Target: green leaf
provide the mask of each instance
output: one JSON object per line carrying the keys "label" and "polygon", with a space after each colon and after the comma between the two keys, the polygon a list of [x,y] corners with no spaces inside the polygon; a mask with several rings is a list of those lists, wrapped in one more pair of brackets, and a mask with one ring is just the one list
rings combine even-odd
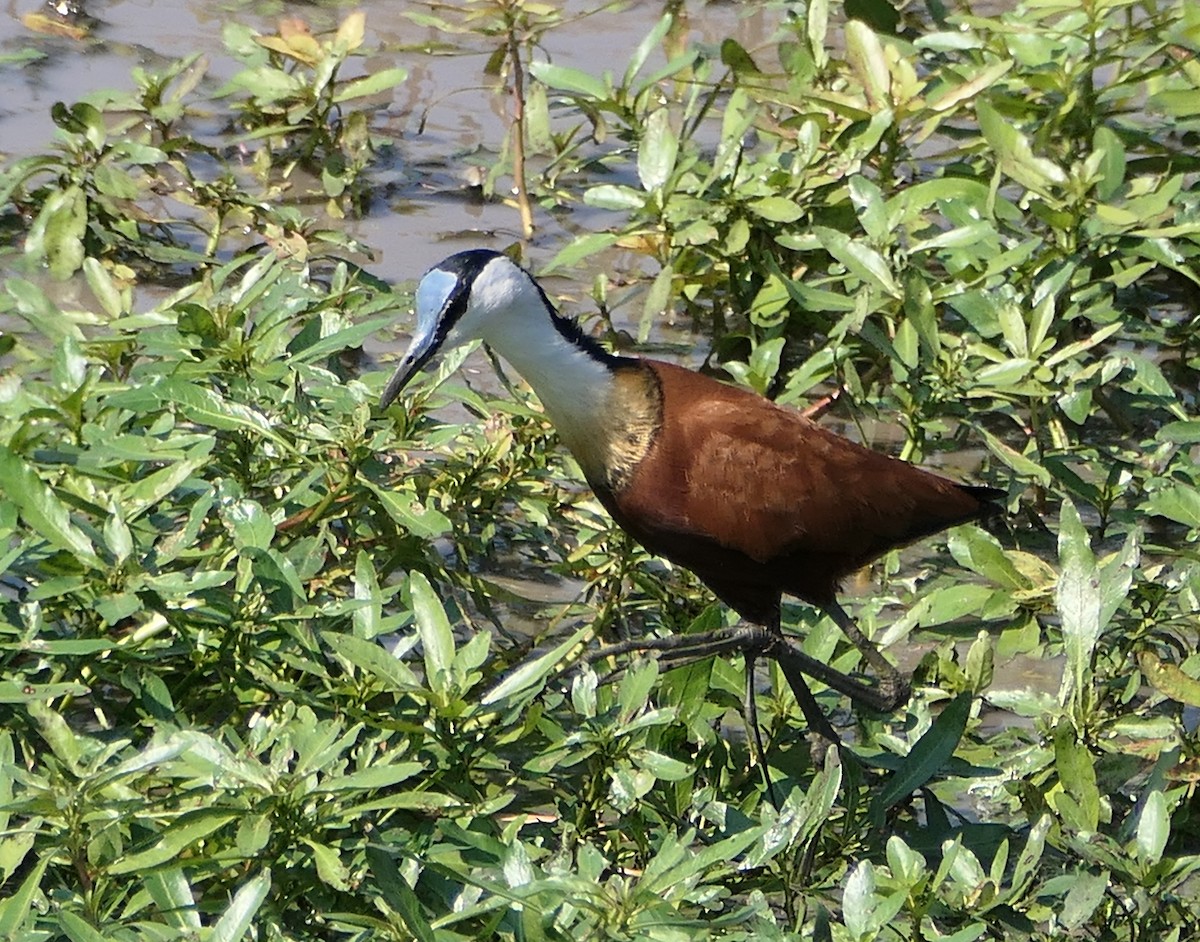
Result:
{"label": "green leaf", "polygon": [[1029,831],[1029,835],[1015,865],[1012,880],[1011,899],[1021,898],[1036,876],[1045,847],[1046,837],[1055,821],[1050,814],[1044,813]]}
{"label": "green leaf", "polygon": [[625,672],[618,691],[619,722],[622,726],[628,723],[647,706],[650,694],[654,687],[658,678],[658,664],[655,658],[641,658],[634,662]]}
{"label": "green leaf", "polygon": [[1175,664],[1161,660],[1157,655],[1148,650],[1142,650],[1138,656],[1139,666],[1147,681],[1159,692],[1177,702],[1200,708],[1200,681],[1186,673]]}
{"label": "green leaf", "polygon": [[950,85],[926,101],[931,111],[938,112],[948,111],[963,102],[975,98],[979,93],[990,86],[1012,69],[1015,63],[1010,58],[993,63],[979,70],[968,80],[958,85]]}
{"label": "green leaf", "polygon": [[81,917],[70,911],[64,911],[59,914],[58,920],[60,927],[71,942],[106,942],[110,937],[102,933]]}
{"label": "green leaf", "polygon": [[25,681],[0,680],[0,703],[25,704],[42,704],[50,700],[62,697],[76,697],[85,696],[90,692],[88,687],[77,682],[43,683],[32,684]]}
{"label": "green leaf", "polygon": [[674,268],[668,264],[663,266],[651,285],[644,302],[642,318],[639,323],[638,338],[639,343],[645,343],[655,320],[662,318],[671,299],[674,277]]}
{"label": "green leaf", "polygon": [[891,77],[883,47],[876,33],[865,23],[853,18],[844,27],[847,58],[855,76],[863,87],[869,105],[875,110],[889,106],[891,102],[890,95]]}
{"label": "green leaf", "polygon": [[1072,804],[1057,803],[1064,817],[1073,828],[1086,833],[1094,832],[1099,824],[1100,800],[1093,757],[1085,744],[1078,741],[1074,728],[1069,719],[1064,716],[1058,721],[1054,736],[1055,764],[1062,787],[1073,800]]}
{"label": "green leaf", "polygon": [[720,52],[720,58],[722,63],[727,66],[735,73],[741,73],[756,74],[760,72],[752,57],[738,41],[728,37],[721,41]]}
{"label": "green leaf", "polygon": [[777,196],[767,196],[746,203],[746,208],[758,216],[771,222],[790,223],[800,219],[804,212],[795,200]]}
{"label": "green leaf", "polygon": [[1026,590],[1031,588],[1031,581],[1016,566],[1004,551],[997,539],[977,526],[964,526],[953,529],[948,540],[948,547],[957,562],[1001,586],[1011,590]]}
{"label": "green leaf", "polygon": [[109,153],[112,158],[119,159],[124,162],[150,167],[167,162],[169,158],[166,152],[158,147],[130,139],[126,139],[114,143]]}
{"label": "green leaf", "polygon": [[97,165],[93,173],[93,183],[98,193],[122,200],[137,200],[142,194],[142,190],[131,174],[124,169],[106,161]]}
{"label": "green leaf", "polygon": [[214,390],[182,377],[155,378],[149,383],[117,392],[109,397],[109,405],[140,411],[150,411],[164,404],[172,404],[188,419],[203,426],[230,431],[249,431],[262,436],[285,448],[287,444],[276,432],[272,420],[255,409],[242,403],[227,399]]}
{"label": "green leaf", "polygon": [[[977,371],[974,377],[975,383],[979,390],[989,392],[996,391],[1007,392],[1023,383],[1036,367],[1036,363],[1027,357],[1018,354],[1007,358],[1001,362],[990,364]],[[1017,311],[1003,304],[996,312],[1001,315],[1001,329],[1004,330],[1005,322],[1016,331],[1005,336],[1006,344],[1013,343],[1017,350],[1024,349],[1025,345],[1024,323]],[[1009,318],[1002,316],[1005,310],[1017,316]]]}
{"label": "green leaf", "polygon": [[1069,931],[1079,928],[1089,921],[1096,910],[1108,889],[1109,873],[1105,870],[1095,874],[1080,870],[1073,875],[1068,892],[1063,902],[1059,918],[1063,927]]}
{"label": "green leaf", "polygon": [[355,636],[368,640],[376,638],[382,632],[382,619],[383,597],[378,583],[372,558],[365,549],[360,549],[355,559],[354,588],[354,599],[360,603],[352,612]]}
{"label": "green leaf", "polygon": [[372,844],[366,848],[366,858],[385,902],[399,915],[405,926],[418,942],[436,942],[435,933],[423,913],[415,892],[404,879],[392,858],[384,849]]}
{"label": "green leaf", "polygon": [[911,848],[897,835],[893,835],[888,838],[886,845],[886,855],[889,867],[894,877],[898,879],[902,885],[910,888],[915,887],[926,874],[928,865],[926,859],[917,851]]}
{"label": "green leaf", "polygon": [[1072,681],[1077,694],[1089,684],[1092,659],[1101,628],[1100,618],[1101,608],[1100,577],[1087,533],[1072,502],[1065,497],[1061,507],[1058,546],[1061,571],[1056,593],[1056,604],[1062,620],[1063,642],[1069,668],[1063,679]]}
{"label": "green leaf", "polygon": [[542,61],[536,61],[529,64],[530,75],[551,88],[576,94],[598,101],[608,100],[611,93],[604,82],[580,70],[556,65]]}
{"label": "green leaf", "polygon": [[637,210],[646,205],[647,197],[645,193],[628,186],[612,184],[602,184],[588,188],[583,195],[583,200],[585,204],[604,209],[622,211]]}
{"label": "green leaf", "polygon": [[1015,181],[1028,189],[1045,196],[1055,196],[1058,189],[1067,184],[1067,176],[1059,166],[1051,161],[1034,155],[1028,138],[1018,130],[1010,120],[1003,116],[985,101],[979,99],[976,103],[976,115],[983,135],[991,146],[1000,156],[1000,167]]}
{"label": "green leaf", "polygon": [[1101,327],[1088,337],[1070,344],[1060,349],[1045,359],[1043,365],[1047,367],[1054,367],[1073,358],[1097,345],[1122,330],[1122,324],[1118,321]]}
{"label": "green leaf", "polygon": [[405,81],[408,73],[406,69],[397,67],[383,69],[343,85],[333,96],[334,103],[340,103],[389,91]]}
{"label": "green leaf", "polygon": [[238,824],[235,843],[238,851],[247,858],[255,856],[268,844],[273,830],[271,819],[267,814],[249,814],[242,817]]}
{"label": "green leaf", "polygon": [[929,285],[916,266],[912,266],[906,274],[904,285],[904,312],[915,328],[923,349],[928,356],[936,356],[941,348],[941,341],[938,329],[937,315]]}
{"label": "green leaf", "polygon": [[913,242],[908,248],[910,254],[941,249],[955,249],[979,246],[997,238],[995,223],[985,220],[952,228],[927,238]]}
{"label": "green leaf", "polygon": [[881,823],[887,811],[922,786],[941,770],[953,755],[964,732],[970,715],[972,700],[970,693],[963,693],[950,702],[929,728],[913,746],[899,769],[889,775],[872,804],[872,819]]}
{"label": "green leaf", "polygon": [[1177,119],[1186,119],[1200,115],[1200,98],[1193,89],[1169,89],[1159,91],[1152,95],[1149,101],[1152,106]]}
{"label": "green leaf", "polygon": [[1200,489],[1190,484],[1177,481],[1153,492],[1142,506],[1146,513],[1164,517],[1194,529],[1200,528]]}
{"label": "green leaf", "polygon": [[1191,419],[1187,420],[1170,422],[1160,427],[1155,434],[1155,440],[1162,442],[1169,442],[1177,444],[1200,444],[1200,420]]}
{"label": "green leaf", "polygon": [[561,249],[541,271],[545,274],[564,268],[572,268],[585,259],[612,246],[620,239],[620,232],[594,232],[578,235]]}
{"label": "green leaf", "polygon": [[644,132],[638,148],[637,159],[637,171],[642,187],[649,192],[660,190],[668,181],[675,166],[678,150],[678,140],[671,126],[669,108],[661,107],[651,113],[646,122]]}
{"label": "green leaf", "polygon": [[885,242],[891,234],[888,222],[888,214],[879,185],[861,174],[857,174],[850,179],[848,187],[850,195],[860,222],[869,239],[875,242]]}
{"label": "green leaf", "polygon": [[415,618],[422,643],[426,672],[426,682],[432,691],[442,692],[446,691],[455,651],[453,633],[441,601],[424,575],[417,570],[409,574],[409,585]]}
{"label": "green leaf", "polygon": [[1143,863],[1149,866],[1155,866],[1161,859],[1170,835],[1170,817],[1165,796],[1162,791],[1153,788],[1144,799],[1136,830],[1135,843],[1137,857]]}
{"label": "green leaf", "polygon": [[256,501],[248,499],[240,499],[221,506],[221,517],[233,536],[234,545],[239,551],[249,548],[268,549],[275,535],[276,527],[261,505]]}
{"label": "green leaf", "polygon": [[582,641],[592,630],[591,624],[585,624],[564,640],[552,648],[537,656],[522,662],[516,667],[506,673],[502,680],[482,697],[481,704],[488,706],[509,699],[514,699],[535,689],[539,689],[560,661]]}
{"label": "green leaf", "polygon": [[863,860],[856,865],[848,876],[843,893],[842,910],[844,923],[852,939],[859,940],[875,939],[880,931],[894,919],[907,900],[909,894],[903,889],[894,890],[886,894],[879,890],[874,874],[874,868],[869,860]]}
{"label": "green leaf", "polygon": [[756,117],[759,113],[758,106],[743,88],[735,87],[728,97],[722,116],[720,138],[706,186],[719,179],[729,179],[743,152],[746,134],[753,125]]}
{"label": "green leaf", "polygon": [[648,59],[657,49],[670,30],[675,21],[675,16],[666,12],[646,34],[635,49],[623,75],[622,86],[629,87]]}
{"label": "green leaf", "polygon": [[48,196],[30,230],[25,242],[25,250],[28,255],[45,260],[54,278],[64,279],[75,273],[81,266],[84,258],[83,240],[87,226],[87,198],[80,186],[72,185],[63,190],[55,190]]}
{"label": "green leaf", "polygon": [[339,632],[322,631],[320,637],[329,647],[353,666],[370,674],[383,681],[387,690],[396,693],[413,693],[423,689],[410,669],[375,641],[369,641]]}
{"label": "green leaf", "polygon": [[1097,197],[1103,201],[1108,201],[1114,196],[1124,183],[1127,162],[1125,147],[1119,135],[1107,126],[1098,126],[1093,135],[1093,150],[1101,153],[1100,167],[1101,179],[1096,188]]}
{"label": "green leaf", "polygon": [[[203,457],[180,460],[151,472],[116,491],[127,521],[131,522],[158,505],[210,462],[207,453]],[[123,459],[156,464],[170,459],[168,455],[159,454],[149,456]],[[189,453],[207,452],[206,448],[198,448]]]}
{"label": "green leaf", "polygon": [[0,939],[13,940],[30,937],[22,929],[30,913],[33,900],[38,891],[46,869],[53,856],[53,853],[46,853],[38,858],[25,876],[20,885],[8,898],[0,901]]}
{"label": "green leaf", "polygon": [[318,876],[322,882],[338,890],[347,891],[350,887],[350,872],[335,849],[328,845],[304,837],[303,841],[312,851],[316,866]]}
{"label": "green leaf", "polygon": [[427,769],[423,762],[409,761],[371,766],[348,774],[325,779],[313,792],[321,792],[365,791],[387,789]]}
{"label": "green leaf", "polygon": [[166,922],[183,931],[199,934],[201,923],[197,906],[183,868],[171,868],[150,871],[142,876],[144,886]]}
{"label": "green leaf", "polygon": [[666,781],[681,781],[694,773],[693,767],[679,760],[652,750],[635,750],[631,755],[632,762],[639,768],[649,772],[657,778]]}
{"label": "green leaf", "polygon": [[903,295],[886,260],[874,249],[837,230],[815,225],[813,231],[823,247],[852,273],[895,299],[901,300]]}
{"label": "green leaf", "polygon": [[66,337],[71,337],[81,342],[85,339],[78,325],[64,314],[47,296],[45,292],[35,283],[14,277],[9,277],[3,283],[4,291],[15,301],[15,312],[24,319],[43,336],[56,344]]}
{"label": "green leaf", "polygon": [[891,0],[846,0],[844,7],[846,17],[860,20],[875,30],[884,33],[895,34],[900,24],[901,15]]}
{"label": "green leaf", "polygon": [[120,507],[114,503],[109,505],[109,514],[104,526],[104,544],[118,566],[131,556],[133,549],[133,541],[131,532],[123,517]]}
{"label": "green leaf", "polygon": [[174,860],[195,844],[237,819],[235,815],[224,813],[195,812],[169,825],[152,845],[144,850],[129,854],[110,864],[109,871],[114,874],[125,874],[153,868]]}
{"label": "green leaf", "polygon": [[1134,530],[1128,534],[1120,551],[1107,558],[1099,568],[1099,575],[1101,584],[1099,621],[1101,630],[1105,629],[1116,612],[1129,593],[1140,558],[1140,531]]}
{"label": "green leaf", "polygon": [[[1026,455],[1016,450],[986,430],[979,429],[989,450],[1003,463],[1013,470],[1039,484],[1049,487],[1052,483],[1052,475],[1046,468]],[[1034,446],[1032,441],[1028,447],[1032,450]]]}
{"label": "green leaf", "polygon": [[128,312],[128,300],[126,294],[118,289],[107,269],[94,258],[85,258],[82,264],[83,270],[90,289],[105,311],[110,317],[117,318]]}
{"label": "green leaf", "polygon": [[718,864],[727,865],[763,836],[766,830],[766,826],[746,827],[740,832],[696,850],[690,846],[694,838],[694,833],[689,833],[659,848],[657,854],[652,857],[643,874],[639,892],[650,894],[664,894],[684,884],[695,876]]}
{"label": "green leaf", "polygon": [[387,514],[404,530],[421,539],[431,540],[451,532],[452,526],[450,520],[427,501],[422,501],[409,485],[400,485],[396,490],[379,487],[368,482],[368,486],[376,495]]}
{"label": "green leaf", "polygon": [[394,325],[396,319],[394,313],[388,313],[339,328],[330,333],[299,334],[288,344],[287,351],[295,363],[315,363],[334,354],[361,346],[364,340],[374,335],[379,331]]}
{"label": "green leaf", "polygon": [[213,927],[207,938],[207,942],[239,942],[249,934],[259,911],[271,888],[271,873],[269,869],[264,869],[240,887],[219,919]]}
{"label": "green leaf", "polygon": [[877,902],[874,869],[869,860],[863,860],[856,864],[847,877],[843,891],[842,906],[844,923],[852,939],[862,939],[874,934],[880,927],[871,920],[872,912]]}
{"label": "green leaf", "polygon": [[807,5],[807,14],[805,26],[805,38],[807,42],[808,50],[817,68],[824,68],[828,61],[829,54],[826,42],[827,38],[829,11],[829,0],[811,0]]}
{"label": "green leaf", "polygon": [[103,568],[102,564],[89,537],[71,521],[67,507],[42,480],[33,468],[4,444],[0,444],[0,491],[16,505],[23,520],[37,535],[55,547],[73,554],[80,563],[90,568]]}

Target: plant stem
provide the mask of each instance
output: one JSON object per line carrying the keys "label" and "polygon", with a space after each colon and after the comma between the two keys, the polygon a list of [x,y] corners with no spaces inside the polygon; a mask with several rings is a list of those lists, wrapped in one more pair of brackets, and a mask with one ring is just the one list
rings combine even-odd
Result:
{"label": "plant stem", "polygon": [[520,213],[524,238],[530,238],[534,231],[532,209],[529,199],[526,181],[524,144],[525,134],[523,70],[517,33],[516,17],[511,6],[507,24],[508,53],[512,70],[513,118],[512,132],[513,176],[517,205]]}

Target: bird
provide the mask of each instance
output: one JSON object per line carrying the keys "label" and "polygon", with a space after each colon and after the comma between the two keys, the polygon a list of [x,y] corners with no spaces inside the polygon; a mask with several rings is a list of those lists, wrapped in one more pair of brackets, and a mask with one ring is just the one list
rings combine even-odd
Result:
{"label": "bird", "polygon": [[[807,416],[750,391],[665,361],[611,353],[558,311],[534,276],[504,253],[479,247],[450,255],[423,274],[415,293],[416,326],[408,346],[379,400],[384,410],[439,353],[478,339],[486,343],[526,380],[595,494],[616,523],[647,550],[689,570],[742,619],[737,626],[699,635],[630,640],[601,649],[605,652],[661,651],[669,664],[739,650],[747,656],[746,720],[759,737],[750,678],[758,656],[777,660],[811,729],[841,744],[802,676],[809,675],[872,709],[892,713],[910,698],[911,684],[873,645],[836,600],[841,581],[886,553],[947,528],[994,514],[1006,492],[992,487],[962,484],[841,437]],[[785,593],[824,611],[853,643],[877,677],[873,684],[845,674],[805,654],[781,629],[781,602]]]}

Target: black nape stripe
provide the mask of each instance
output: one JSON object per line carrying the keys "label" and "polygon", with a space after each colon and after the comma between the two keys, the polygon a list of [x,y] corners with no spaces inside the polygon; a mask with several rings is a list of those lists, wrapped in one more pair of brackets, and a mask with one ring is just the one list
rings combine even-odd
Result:
{"label": "black nape stripe", "polygon": [[551,315],[552,322],[556,330],[567,340],[584,351],[593,359],[610,369],[616,367],[624,358],[611,353],[592,337],[584,333],[577,321],[561,315],[540,284],[525,271],[538,292]]}

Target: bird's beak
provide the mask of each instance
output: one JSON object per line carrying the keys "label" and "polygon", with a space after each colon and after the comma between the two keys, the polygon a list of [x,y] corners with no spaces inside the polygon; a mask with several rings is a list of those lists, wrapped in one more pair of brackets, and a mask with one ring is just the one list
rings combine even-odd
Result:
{"label": "bird's beak", "polygon": [[421,332],[414,336],[410,345],[383,391],[380,401],[380,408],[385,409],[394,401],[401,391],[435,354],[441,345],[435,331]]}
{"label": "bird's beak", "polygon": [[454,311],[467,301],[469,290],[454,273],[441,270],[435,267],[423,276],[415,292],[416,328],[409,347],[382,393],[380,404],[381,409],[387,408],[405,386],[439,350],[453,331],[448,323],[454,320]]}

